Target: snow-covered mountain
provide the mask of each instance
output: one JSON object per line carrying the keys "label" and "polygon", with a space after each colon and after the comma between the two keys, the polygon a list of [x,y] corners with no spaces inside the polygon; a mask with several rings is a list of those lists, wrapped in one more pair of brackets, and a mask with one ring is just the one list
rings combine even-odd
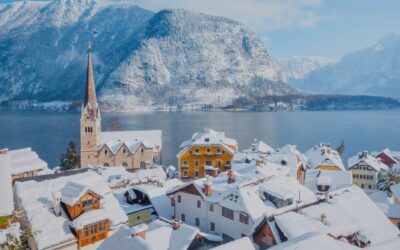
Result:
{"label": "snow-covered mountain", "polygon": [[391,97],[400,98],[400,34],[393,34],[384,38],[374,45],[364,49],[344,55],[341,60],[337,62],[315,70],[301,79],[291,82],[291,85],[303,90],[324,93],[356,94],[386,96]]}
{"label": "snow-covered mountain", "polygon": [[92,39],[95,77],[100,99],[108,108],[126,110],[167,105],[186,104],[212,104],[223,105],[240,96],[293,93],[295,91],[284,83],[280,67],[270,58],[264,45],[253,33],[237,22],[226,18],[194,13],[183,10],[164,10],[155,14],[125,1],[97,0],[60,0],[47,2],[26,1],[0,5],[0,60],[3,64],[0,68],[0,101],[11,102],[29,100],[41,102],[82,100],[84,86],[87,42]]}
{"label": "snow-covered mountain", "polygon": [[318,56],[291,56],[287,57],[282,57],[276,58],[277,63],[282,69],[285,77],[289,83],[294,80],[298,80],[304,78],[308,74],[313,71],[322,67],[330,64],[334,62],[332,59],[324,57]]}

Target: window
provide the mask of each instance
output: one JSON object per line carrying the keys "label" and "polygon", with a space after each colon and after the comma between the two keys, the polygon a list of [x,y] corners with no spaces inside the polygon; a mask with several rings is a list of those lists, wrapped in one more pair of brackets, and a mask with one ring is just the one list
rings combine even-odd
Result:
{"label": "window", "polygon": [[186,177],[188,176],[188,171],[186,170],[184,170],[183,176]]}
{"label": "window", "polygon": [[88,198],[87,205],[90,206],[92,205],[92,198],[90,198],[92,197]]}
{"label": "window", "polygon": [[196,226],[200,226],[200,222],[199,218],[195,218],[195,224]]}
{"label": "window", "polygon": [[87,133],[87,127],[85,127],[85,133]]}
{"label": "window", "polygon": [[217,161],[217,166],[220,167],[222,166],[222,162],[221,161]]}
{"label": "window", "polygon": [[142,147],[141,151],[142,155],[144,153],[144,149]]}
{"label": "window", "polygon": [[185,214],[183,212],[181,215],[181,219],[184,223],[185,221]]}
{"label": "window", "polygon": [[99,225],[99,230],[101,233],[104,229],[104,222],[100,222]]}
{"label": "window", "polygon": [[209,207],[209,211],[214,211],[214,204],[210,204]]}
{"label": "window", "polygon": [[93,224],[92,227],[92,234],[97,234],[97,224]]}
{"label": "window", "polygon": [[224,207],[222,207],[222,216],[223,216],[232,220],[234,220],[234,211],[228,208]]}
{"label": "window", "polygon": [[208,160],[206,162],[206,166],[212,166],[212,161]]}
{"label": "window", "polygon": [[123,149],[123,153],[125,154],[126,153],[126,149]]}
{"label": "window", "polygon": [[188,166],[188,161],[186,160],[185,159],[183,165],[186,166]]}
{"label": "window", "polygon": [[242,211],[239,215],[239,221],[245,224],[249,224],[249,218],[248,214],[247,214],[243,212]]}
{"label": "window", "polygon": [[231,161],[226,161],[226,165],[229,166],[231,165]]}
{"label": "window", "polygon": [[178,203],[181,203],[181,197],[182,196],[178,195]]}
{"label": "window", "polygon": [[104,167],[109,167],[109,164],[108,163],[104,163]]}
{"label": "window", "polygon": [[123,161],[122,166],[126,168],[127,166],[128,168],[128,165],[125,161],[124,163]]}
{"label": "window", "polygon": [[195,150],[196,155],[197,154],[199,154],[199,150],[200,151],[197,147]]}
{"label": "window", "polygon": [[200,171],[196,170],[195,170],[194,174],[195,172],[195,177],[198,178],[199,176],[199,172]]}
{"label": "window", "polygon": [[221,153],[221,149],[219,148],[218,147],[216,151],[218,155],[219,154]]}
{"label": "window", "polygon": [[83,207],[86,207],[87,205],[87,201],[85,200],[83,200]]}
{"label": "window", "polygon": [[201,201],[199,200],[197,200],[197,208],[201,208]]}
{"label": "window", "polygon": [[84,234],[85,236],[89,236],[89,230],[88,226],[85,226],[84,229]]}
{"label": "window", "polygon": [[196,167],[199,166],[199,161],[197,159],[194,163],[194,167],[195,165]]}
{"label": "window", "polygon": [[364,188],[364,184],[361,184],[361,188]]}
{"label": "window", "polygon": [[371,185],[368,185],[368,188],[371,189],[372,189]]}
{"label": "window", "polygon": [[141,169],[145,169],[146,167],[146,165],[144,161],[141,161],[140,163],[140,167]]}
{"label": "window", "polygon": [[206,151],[208,154],[211,153],[211,149],[209,148],[207,148]]}
{"label": "window", "polygon": [[210,224],[210,229],[211,231],[215,231],[215,224],[216,223],[212,222]]}

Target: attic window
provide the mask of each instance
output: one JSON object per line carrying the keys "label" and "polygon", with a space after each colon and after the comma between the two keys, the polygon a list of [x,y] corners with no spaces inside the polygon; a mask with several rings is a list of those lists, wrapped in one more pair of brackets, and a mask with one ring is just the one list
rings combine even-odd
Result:
{"label": "attic window", "polygon": [[249,215],[247,213],[243,212],[242,211],[239,215],[239,221],[245,224],[249,224]]}
{"label": "attic window", "polygon": [[126,150],[124,148],[123,151],[124,155],[126,152]]}
{"label": "attic window", "polygon": [[205,142],[209,142],[209,138],[205,138],[204,140]]}
{"label": "attic window", "polygon": [[104,152],[107,156],[108,151],[106,150]]}

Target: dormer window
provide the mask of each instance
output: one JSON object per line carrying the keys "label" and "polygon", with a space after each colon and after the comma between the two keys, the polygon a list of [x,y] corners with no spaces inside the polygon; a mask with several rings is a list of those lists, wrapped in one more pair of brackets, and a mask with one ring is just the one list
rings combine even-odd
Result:
{"label": "dormer window", "polygon": [[105,148],[104,154],[105,153],[106,156],[108,152]]}
{"label": "dormer window", "polygon": [[205,138],[204,140],[205,142],[209,142],[210,141],[209,138]]}

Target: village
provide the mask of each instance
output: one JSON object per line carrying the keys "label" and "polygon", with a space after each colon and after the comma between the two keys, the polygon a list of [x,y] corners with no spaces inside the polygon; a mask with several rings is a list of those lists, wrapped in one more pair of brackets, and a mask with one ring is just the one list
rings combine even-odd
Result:
{"label": "village", "polygon": [[333,148],[329,143],[322,142],[301,153],[295,145],[288,144],[275,149],[259,139],[241,149],[235,139],[227,137],[224,132],[208,129],[196,132],[176,149],[177,166],[162,166],[163,133],[159,130],[102,132],[100,106],[97,102],[90,47],[89,46],[85,91],[81,114],[80,127],[80,168],[64,171],[54,171],[32,148],[0,149],[0,249],[98,249],[102,250],[119,249],[157,250],[204,249],[360,249],[400,249],[400,152],[385,148],[378,152],[363,151],[347,159],[342,159],[341,150]]}

